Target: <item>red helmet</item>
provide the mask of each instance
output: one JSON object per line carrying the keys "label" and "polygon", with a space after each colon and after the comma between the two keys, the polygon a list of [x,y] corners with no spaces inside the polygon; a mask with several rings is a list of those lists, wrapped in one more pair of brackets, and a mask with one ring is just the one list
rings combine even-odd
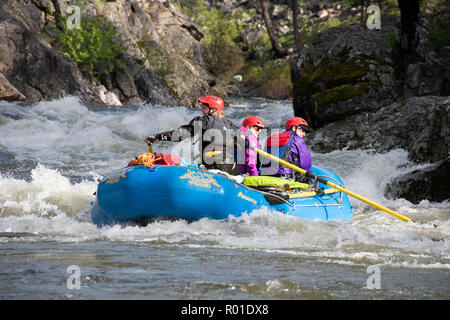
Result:
{"label": "red helmet", "polygon": [[208,96],[198,99],[199,102],[207,104],[211,109],[217,109],[218,112],[222,112],[224,106],[224,102],[222,98],[215,96]]}
{"label": "red helmet", "polygon": [[294,117],[286,121],[286,130],[290,130],[293,126],[299,126],[304,130],[307,132],[311,131],[307,123],[303,118],[298,117]]}
{"label": "red helmet", "polygon": [[244,120],[242,125],[245,126],[255,126],[260,128],[264,128],[264,124],[263,121],[259,118],[255,116],[249,116]]}

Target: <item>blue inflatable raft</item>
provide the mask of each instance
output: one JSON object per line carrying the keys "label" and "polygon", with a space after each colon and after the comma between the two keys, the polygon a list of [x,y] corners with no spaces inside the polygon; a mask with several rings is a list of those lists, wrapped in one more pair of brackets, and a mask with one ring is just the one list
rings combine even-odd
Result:
{"label": "blue inflatable raft", "polygon": [[[353,209],[346,194],[319,182],[317,186],[319,191],[287,190],[267,187],[256,189],[237,182],[224,175],[184,166],[175,166],[157,165],[153,168],[138,165],[124,168],[107,175],[99,182],[95,200],[92,204],[92,220],[98,226],[127,222],[139,222],[143,219],[164,218],[177,218],[189,220],[198,220],[203,218],[218,219],[224,219],[230,216],[239,216],[245,212],[249,213],[256,209],[264,207],[289,215],[295,216],[305,220],[336,220],[351,221]],[[311,172],[336,184],[342,185],[341,179],[332,172],[313,166]]]}

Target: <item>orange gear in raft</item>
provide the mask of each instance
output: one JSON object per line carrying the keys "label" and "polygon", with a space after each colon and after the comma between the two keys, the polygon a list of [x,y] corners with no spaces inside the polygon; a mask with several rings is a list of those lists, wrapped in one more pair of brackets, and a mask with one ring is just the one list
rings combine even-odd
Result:
{"label": "orange gear in raft", "polygon": [[161,153],[157,153],[155,154],[148,152],[137,157],[132,159],[128,164],[128,166],[144,165],[146,167],[154,168],[155,163],[156,164],[161,165],[174,165],[178,164],[182,161],[181,160],[178,156],[174,155],[168,155]]}

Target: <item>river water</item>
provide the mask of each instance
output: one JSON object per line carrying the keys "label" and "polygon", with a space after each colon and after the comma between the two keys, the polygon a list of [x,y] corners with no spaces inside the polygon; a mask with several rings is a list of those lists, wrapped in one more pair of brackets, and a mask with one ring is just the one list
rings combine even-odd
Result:
{"label": "river water", "polygon": [[[53,101],[30,104],[0,102],[0,299],[289,299],[450,299],[450,203],[433,203],[425,200],[416,206],[403,199],[389,200],[384,198],[383,191],[387,182],[394,177],[421,167],[408,161],[406,150],[395,150],[383,155],[369,151],[334,151],[328,154],[312,154],[313,163],[333,171],[342,177],[346,188],[419,221],[431,222],[437,225],[408,223],[351,198],[355,210],[352,222],[308,222],[264,209],[221,221],[205,220],[189,223],[182,221],[159,221],[143,227],[114,225],[98,228],[91,221],[90,210],[98,180],[111,171],[124,167],[133,157],[147,151],[143,137],[186,123],[201,112],[180,107],[144,106],[139,108],[87,107],[72,96]],[[231,108],[226,108],[227,116],[237,124],[248,114],[259,115],[269,127],[280,128],[292,114],[291,101],[247,100],[231,100]],[[176,152],[179,146],[167,142],[156,144],[153,148],[166,153]]]}

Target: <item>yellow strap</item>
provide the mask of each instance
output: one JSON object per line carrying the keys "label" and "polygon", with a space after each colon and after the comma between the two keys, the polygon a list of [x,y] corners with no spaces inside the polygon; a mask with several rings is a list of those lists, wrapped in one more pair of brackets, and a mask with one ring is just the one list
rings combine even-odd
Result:
{"label": "yellow strap", "polygon": [[[304,192],[291,194],[290,193],[289,198],[294,198],[309,197],[316,196],[317,194],[317,192],[311,191],[309,192]],[[329,188],[331,189],[325,189],[323,193],[325,194],[329,194],[338,192],[340,191],[334,188]]]}
{"label": "yellow strap", "polygon": [[216,151],[212,151],[206,152],[204,153],[206,157],[214,157],[215,155],[223,153],[223,151],[221,150],[214,150]]}

